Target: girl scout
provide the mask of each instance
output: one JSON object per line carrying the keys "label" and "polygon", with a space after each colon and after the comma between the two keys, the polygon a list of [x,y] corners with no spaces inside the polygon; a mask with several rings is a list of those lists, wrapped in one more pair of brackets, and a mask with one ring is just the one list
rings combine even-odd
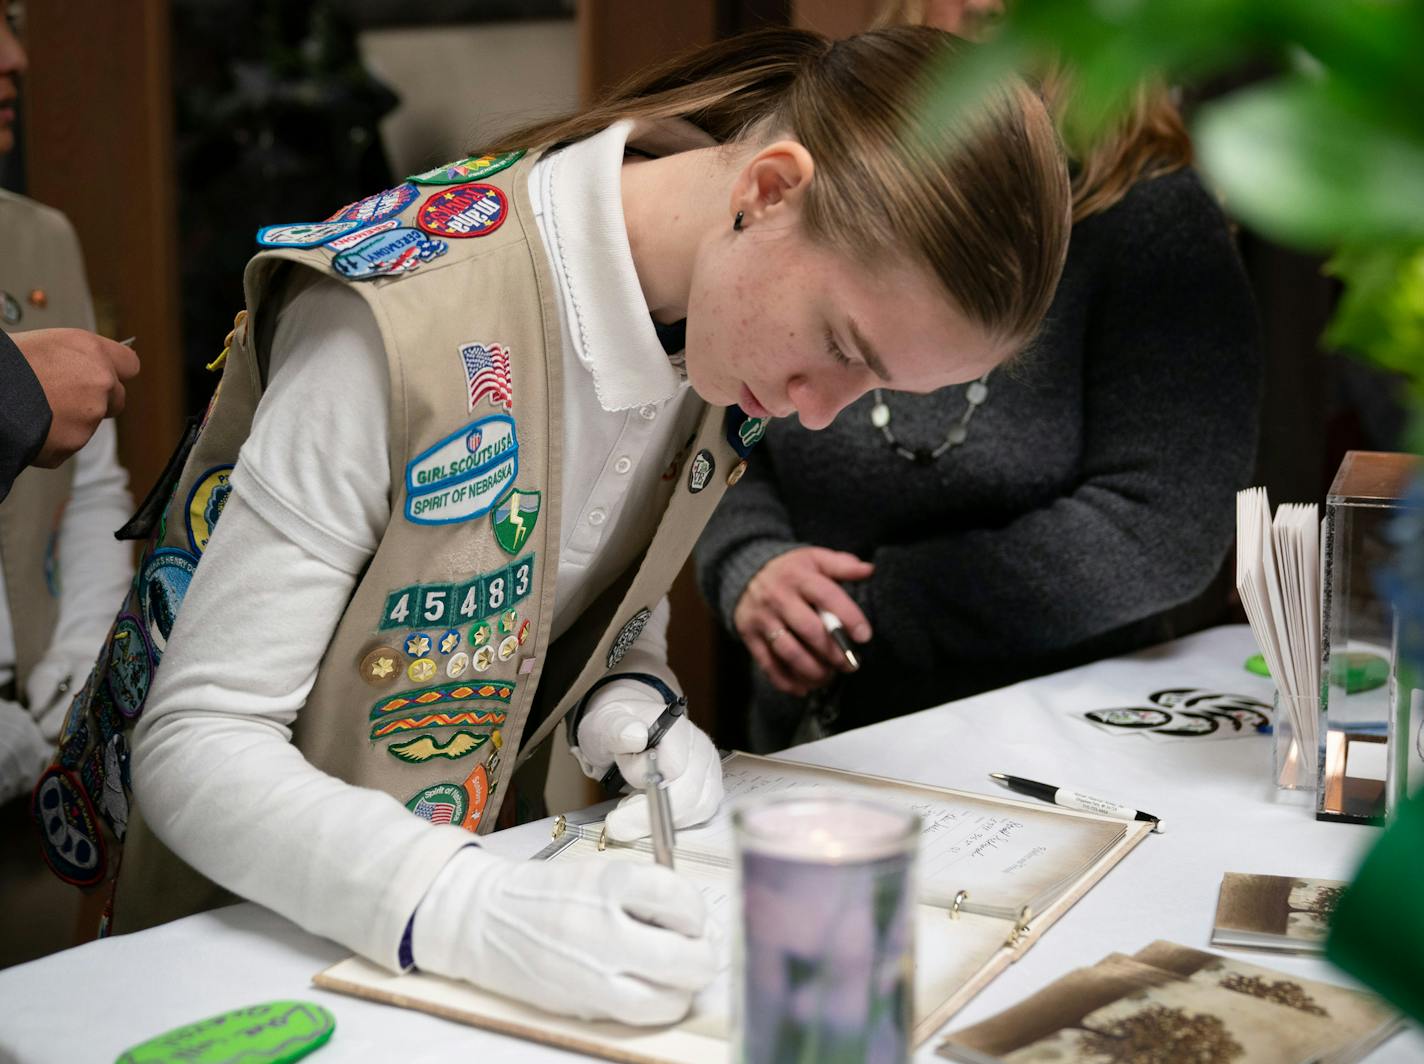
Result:
{"label": "girl scout", "polygon": [[[241,895],[392,968],[412,964],[575,1014],[649,1024],[676,1020],[715,968],[698,890],[661,867],[612,863],[539,865],[499,859],[471,842],[528,795],[512,778],[556,726],[568,726],[580,765],[597,779],[616,763],[629,783],[641,783],[648,726],[677,694],[665,657],[666,591],[718,499],[738,479],[768,417],[793,415],[815,428],[872,386],[924,391],[977,378],[1032,336],[1057,281],[1067,237],[1068,181],[1049,118],[1027,90],[1007,87],[992,108],[928,139],[914,125],[922,74],[955,51],[945,34],[902,27],[832,44],[810,33],[776,30],[721,43],[645,76],[590,113],[527,130],[487,154],[436,168],[315,222],[267,227],[245,278],[247,309],[231,335],[223,380],[99,667],[70,717],[70,734],[35,803],[55,868],[86,886],[116,883],[110,919],[117,930],[138,928]],[[659,747],[679,825],[706,819],[722,794],[714,746],[683,718]],[[93,806],[91,784],[71,767],[133,720],[127,838]],[[639,797],[609,820],[612,834],[636,837],[647,825]]]}

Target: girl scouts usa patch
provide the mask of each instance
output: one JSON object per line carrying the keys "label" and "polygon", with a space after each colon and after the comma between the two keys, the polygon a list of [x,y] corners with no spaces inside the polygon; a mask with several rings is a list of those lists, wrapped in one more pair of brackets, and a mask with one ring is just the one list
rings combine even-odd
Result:
{"label": "girl scouts usa patch", "polygon": [[518,471],[518,443],[514,420],[506,415],[494,415],[469,424],[435,444],[407,464],[405,518],[411,522],[421,524],[445,524],[473,519],[487,514],[512,487]]}
{"label": "girl scouts usa patch", "polygon": [[438,236],[465,238],[488,235],[500,227],[507,217],[507,201],[503,192],[494,186],[481,183],[471,183],[448,188],[429,197],[421,207],[417,217],[417,223],[421,229]]}

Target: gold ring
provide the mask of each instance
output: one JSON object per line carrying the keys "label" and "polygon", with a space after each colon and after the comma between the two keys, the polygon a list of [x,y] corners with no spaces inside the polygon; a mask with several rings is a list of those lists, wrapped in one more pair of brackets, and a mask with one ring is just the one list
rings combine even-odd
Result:
{"label": "gold ring", "polygon": [[777,639],[786,634],[786,628],[777,628],[765,634],[765,638],[768,644],[774,643]]}

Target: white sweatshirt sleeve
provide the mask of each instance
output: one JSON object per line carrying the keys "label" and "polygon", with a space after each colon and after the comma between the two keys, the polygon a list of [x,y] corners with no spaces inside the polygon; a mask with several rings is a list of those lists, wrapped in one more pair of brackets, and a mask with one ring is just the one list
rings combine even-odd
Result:
{"label": "white sweatshirt sleeve", "polygon": [[[325,282],[297,297],[283,312],[275,335],[272,380],[232,477],[233,490],[185,598],[133,743],[134,793],[151,829],[184,860],[216,882],[393,969],[400,938],[416,906],[451,854],[472,841],[460,828],[427,824],[383,792],[351,786],[312,767],[290,742],[290,726],[305,703],[329,640],[388,518],[386,361],[374,320],[357,294]],[[321,426],[321,451],[313,447],[313,426]]]}
{"label": "white sweatshirt sleeve", "polygon": [[115,540],[113,533],[125,523],[132,509],[126,473],[117,461],[116,436],[113,421],[105,421],[75,457],[74,480],[60,525],[58,539],[60,597],[57,625],[49,647],[27,679],[27,704],[48,740],[56,740],[69,704],[61,685],[77,688],[85,680],[103,644],[111,622],[126,593],[133,574],[131,544]]}

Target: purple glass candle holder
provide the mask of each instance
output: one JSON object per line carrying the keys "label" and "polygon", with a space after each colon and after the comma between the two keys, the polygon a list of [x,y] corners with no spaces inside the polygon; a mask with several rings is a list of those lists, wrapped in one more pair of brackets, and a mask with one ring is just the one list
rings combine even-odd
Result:
{"label": "purple glass candle holder", "polygon": [[751,800],[734,811],[741,920],[738,938],[737,987],[734,1002],[738,1059],[746,1064],[901,1064],[910,1060],[913,995],[914,864],[919,840],[919,818],[912,813],[857,797],[787,797]]}

